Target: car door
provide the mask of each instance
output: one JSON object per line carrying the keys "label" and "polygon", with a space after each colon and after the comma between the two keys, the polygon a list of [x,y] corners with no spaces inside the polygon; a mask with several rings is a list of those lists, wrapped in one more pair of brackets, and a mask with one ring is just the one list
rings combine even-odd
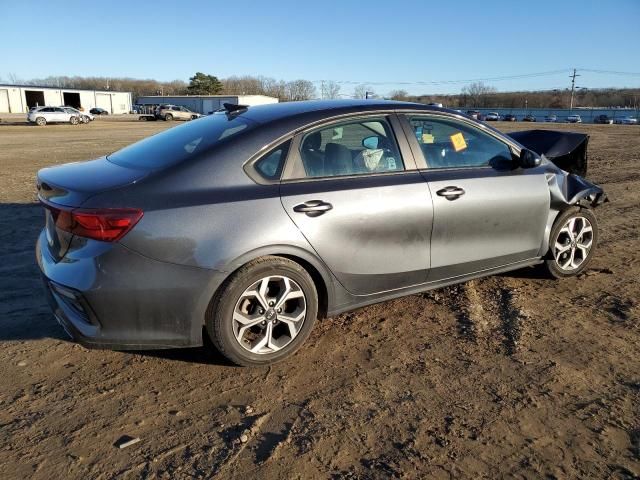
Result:
{"label": "car door", "polygon": [[402,119],[420,171],[428,182],[433,203],[434,217],[431,239],[431,269],[428,281],[435,281],[516,263],[537,257],[543,241],[550,204],[550,196],[543,167],[525,168],[515,167],[512,147],[504,139],[490,129],[477,126],[473,122],[447,115],[406,114]]}
{"label": "car door", "polygon": [[54,112],[53,113],[55,120],[52,121],[58,122],[65,123],[69,121],[72,115],[69,113],[64,109],[59,107],[57,107],[53,108]]}
{"label": "car door", "polygon": [[185,118],[185,114],[182,108],[183,107],[175,106],[171,108],[172,112],[171,112],[176,120],[184,120]]}
{"label": "car door", "polygon": [[335,121],[297,135],[293,140],[280,188],[282,204],[290,217],[341,284],[353,295],[366,295],[425,283],[430,261],[429,240],[432,224],[432,203],[426,182],[416,168],[405,138],[396,139],[392,126],[394,122],[403,136],[395,116],[376,115]]}

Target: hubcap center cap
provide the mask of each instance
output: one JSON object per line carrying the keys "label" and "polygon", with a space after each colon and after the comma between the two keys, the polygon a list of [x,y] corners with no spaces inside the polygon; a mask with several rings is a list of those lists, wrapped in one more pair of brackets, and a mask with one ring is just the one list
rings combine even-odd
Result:
{"label": "hubcap center cap", "polygon": [[271,308],[270,308],[266,311],[265,315],[265,319],[270,321],[276,318],[276,313],[275,309]]}

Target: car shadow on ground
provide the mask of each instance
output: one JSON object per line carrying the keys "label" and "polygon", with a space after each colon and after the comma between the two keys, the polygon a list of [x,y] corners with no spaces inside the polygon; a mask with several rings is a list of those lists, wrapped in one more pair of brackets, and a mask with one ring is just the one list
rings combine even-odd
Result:
{"label": "car shadow on ground", "polygon": [[33,340],[44,338],[66,339],[68,336],[55,320],[46,302],[42,283],[34,255],[36,239],[44,222],[41,206],[35,203],[10,203],[0,204],[0,237],[3,247],[0,253],[0,342],[5,341]]}
{"label": "car shadow on ground", "polygon": [[236,366],[220,353],[213,345],[205,332],[203,330],[203,346],[199,347],[182,348],[174,349],[151,350],[129,351],[129,353],[133,353],[144,356],[174,361],[179,361],[194,364],[215,365],[228,367],[231,366]]}
{"label": "car shadow on ground", "polygon": [[543,264],[538,264],[540,265],[536,265],[498,274],[501,277],[522,279],[539,280],[545,280],[552,281],[553,279],[545,268]]}

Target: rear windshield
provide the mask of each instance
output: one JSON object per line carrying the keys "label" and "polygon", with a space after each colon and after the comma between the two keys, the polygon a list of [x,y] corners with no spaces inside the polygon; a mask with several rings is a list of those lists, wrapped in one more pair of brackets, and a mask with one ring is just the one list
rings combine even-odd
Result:
{"label": "rear windshield", "polygon": [[223,113],[217,113],[204,118],[189,122],[183,125],[174,127],[133,144],[109,155],[107,159],[115,164],[126,167],[149,170],[161,169],[176,164],[207,150],[217,143],[228,139],[252,128],[257,123],[245,118],[230,116]]}

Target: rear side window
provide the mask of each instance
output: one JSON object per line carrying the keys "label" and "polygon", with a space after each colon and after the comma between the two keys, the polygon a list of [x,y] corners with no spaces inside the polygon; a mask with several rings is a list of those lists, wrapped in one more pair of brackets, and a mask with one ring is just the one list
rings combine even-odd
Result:
{"label": "rear side window", "polygon": [[257,161],[254,165],[259,174],[268,180],[279,180],[281,176],[284,164],[287,154],[290,142],[287,142],[272,150]]}
{"label": "rear side window", "polygon": [[126,147],[110,155],[106,158],[115,164],[136,169],[153,170],[161,169],[184,161],[209,149],[218,143],[233,137],[254,127],[257,123],[246,118],[230,116],[224,113],[218,113],[202,119],[169,129]]}

